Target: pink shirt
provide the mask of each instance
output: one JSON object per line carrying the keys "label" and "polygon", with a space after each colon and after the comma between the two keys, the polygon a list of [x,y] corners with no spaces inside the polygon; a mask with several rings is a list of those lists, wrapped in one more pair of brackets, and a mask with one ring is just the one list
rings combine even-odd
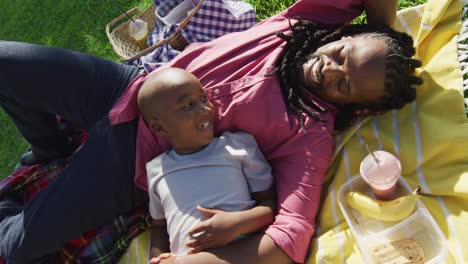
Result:
{"label": "pink shirt", "polygon": [[[319,205],[322,180],[332,156],[333,142],[332,136],[334,113],[334,107],[313,96],[310,97],[329,111],[321,116],[327,121],[323,123],[305,116],[305,126],[307,133],[302,132],[296,114],[288,111],[283,99],[278,81],[275,76],[271,77],[266,76],[274,67],[285,42],[274,34],[279,31],[284,32],[289,31],[289,18],[299,17],[324,23],[337,24],[347,22],[362,12],[362,2],[357,0],[301,0],[281,13],[263,21],[247,31],[229,34],[208,43],[194,43],[168,64],[156,70],[166,67],[184,68],[199,78],[208,96],[217,110],[217,117],[215,123],[215,132],[218,136],[223,131],[244,131],[253,135],[264,155],[272,167],[278,198],[278,213],[273,224],[265,231],[286,254],[296,262],[304,262],[310,239],[315,229],[315,219]],[[138,128],[136,161],[135,184],[142,189],[147,189],[146,163],[164,151],[170,149],[170,145],[165,139],[155,136],[140,118]],[[144,74],[135,78],[110,113],[110,121],[112,125],[131,120],[139,116],[136,100],[138,91],[148,75]]]}

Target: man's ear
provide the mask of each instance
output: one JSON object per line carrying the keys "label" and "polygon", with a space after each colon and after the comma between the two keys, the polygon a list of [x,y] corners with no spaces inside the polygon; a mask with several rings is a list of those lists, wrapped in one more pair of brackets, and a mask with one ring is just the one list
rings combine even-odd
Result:
{"label": "man's ear", "polygon": [[150,126],[154,134],[155,133],[157,135],[163,136],[165,135],[165,131],[164,127],[163,127],[158,119],[154,119],[150,121]]}

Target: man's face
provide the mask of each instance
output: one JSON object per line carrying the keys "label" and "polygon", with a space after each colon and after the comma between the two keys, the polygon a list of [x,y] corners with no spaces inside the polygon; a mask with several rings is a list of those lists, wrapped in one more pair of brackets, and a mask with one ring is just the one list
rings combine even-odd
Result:
{"label": "man's face", "polygon": [[338,41],[332,42],[321,47],[314,53],[309,58],[303,65],[300,74],[300,78],[301,82],[312,90],[323,99],[329,102],[342,106],[354,104],[374,102],[381,98],[384,94],[385,64],[385,58],[387,50],[387,46],[384,40],[373,37],[362,35],[363,36],[346,37]]}
{"label": "man's face", "polygon": [[164,114],[161,115],[157,122],[158,132],[169,139],[175,150],[178,154],[189,154],[197,151],[209,144],[213,137],[214,108],[212,104],[207,98],[199,82],[193,85],[187,85],[173,89],[168,92],[163,94],[159,97]]}

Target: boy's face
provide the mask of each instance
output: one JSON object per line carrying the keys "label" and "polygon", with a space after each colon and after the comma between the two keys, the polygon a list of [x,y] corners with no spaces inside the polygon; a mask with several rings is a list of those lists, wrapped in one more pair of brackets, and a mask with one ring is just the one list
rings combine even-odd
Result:
{"label": "boy's face", "polygon": [[159,134],[167,137],[172,144],[175,150],[179,154],[189,154],[197,151],[208,145],[213,138],[214,133],[213,126],[214,118],[215,114],[213,105],[206,96],[200,84],[197,80],[174,88],[169,91],[164,93],[159,96],[158,100],[163,108],[156,122],[152,127]]}

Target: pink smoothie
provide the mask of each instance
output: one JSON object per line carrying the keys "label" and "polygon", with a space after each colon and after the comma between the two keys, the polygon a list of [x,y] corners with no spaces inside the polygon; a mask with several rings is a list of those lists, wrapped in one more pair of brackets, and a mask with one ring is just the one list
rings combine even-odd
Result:
{"label": "pink smoothie", "polygon": [[399,160],[392,154],[385,151],[379,150],[373,152],[374,156],[370,154],[366,156],[360,165],[360,173],[364,180],[369,184],[377,199],[386,200],[394,199],[396,196],[398,179],[401,175],[401,165]]}

